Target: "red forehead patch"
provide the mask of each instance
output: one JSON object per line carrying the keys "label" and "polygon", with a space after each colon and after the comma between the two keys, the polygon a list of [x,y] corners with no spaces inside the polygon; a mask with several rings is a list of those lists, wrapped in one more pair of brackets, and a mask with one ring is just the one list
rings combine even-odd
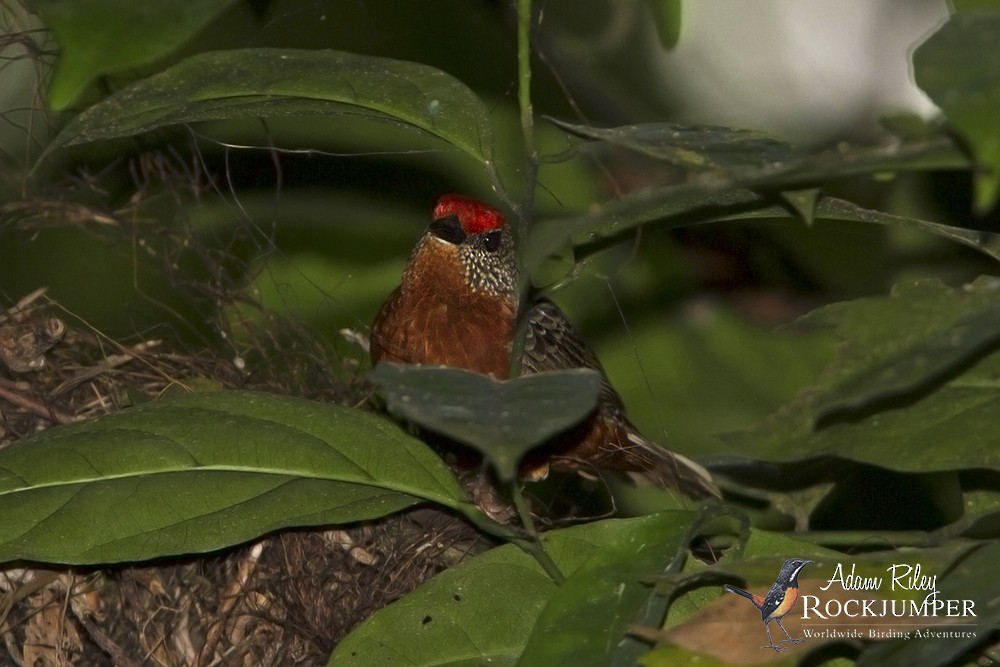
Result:
{"label": "red forehead patch", "polygon": [[464,231],[471,235],[502,228],[505,224],[505,219],[500,211],[470,198],[456,194],[444,194],[438,200],[434,209],[433,216],[435,220],[452,215],[456,215]]}

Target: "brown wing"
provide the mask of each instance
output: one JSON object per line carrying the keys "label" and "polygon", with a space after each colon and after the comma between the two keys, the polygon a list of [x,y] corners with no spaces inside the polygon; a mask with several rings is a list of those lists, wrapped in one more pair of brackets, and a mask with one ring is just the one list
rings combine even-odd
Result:
{"label": "brown wing", "polygon": [[546,298],[534,303],[527,314],[528,322],[522,364],[524,373],[538,373],[547,371],[580,368],[594,369],[600,373],[602,382],[599,400],[603,406],[612,406],[623,411],[623,404],[620,397],[612,386],[599,360],[558,306]]}
{"label": "brown wing", "polygon": [[553,469],[566,471],[600,467],[642,473],[658,484],[676,488],[686,495],[697,498],[720,494],[708,472],[701,466],[650,441],[639,433],[626,416],[622,400],[611,384],[599,360],[562,311],[551,301],[543,299],[533,304],[527,315],[528,320],[522,364],[524,374],[576,368],[589,368],[601,373],[602,383],[595,413],[583,423],[564,434],[557,446],[559,454],[550,464]]}

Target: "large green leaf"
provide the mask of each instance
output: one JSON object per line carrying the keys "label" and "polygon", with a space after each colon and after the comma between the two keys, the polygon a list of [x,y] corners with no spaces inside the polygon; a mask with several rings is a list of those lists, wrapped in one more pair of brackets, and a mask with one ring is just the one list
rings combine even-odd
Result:
{"label": "large green leaf", "polygon": [[30,0],[29,4],[43,19],[47,27],[52,30],[61,50],[49,91],[49,104],[57,110],[71,105],[96,77],[145,65],[171,52],[189,39],[236,0],[172,0],[168,3],[138,2],[131,0]]}
{"label": "large green leaf", "polygon": [[[434,666],[515,665],[536,622],[558,589],[534,558],[513,545],[506,545],[470,559],[442,573],[406,597],[374,614],[339,644],[330,660],[329,665],[396,665],[400,667]],[[546,550],[563,573],[572,577],[594,558],[603,564],[617,545],[646,544],[645,553],[652,553],[658,544],[671,554],[676,536],[684,533],[693,515],[686,512],[667,512],[637,519],[604,521],[548,532],[543,537]],[[615,600],[604,599],[606,614],[615,608]]]}
{"label": "large green leaf", "polygon": [[841,340],[837,356],[817,384],[804,390],[799,398],[752,430],[730,436],[726,442],[743,456],[777,460],[795,460],[830,454],[904,471],[948,470],[1000,466],[1000,436],[992,424],[1000,402],[1000,352],[1000,283],[992,277],[955,290],[932,280],[897,286],[890,297],[866,299],[827,306],[799,321],[802,328],[834,327]]}
{"label": "large green leaf", "polygon": [[352,114],[404,124],[443,139],[492,169],[493,136],[487,109],[470,89],[443,71],[417,63],[335,51],[257,48],[200,53],[120,91],[72,118],[48,150],[64,145],[131,136],[169,125],[209,120],[312,114]]}
{"label": "large green leaf", "polygon": [[1000,341],[1000,282],[990,276],[958,289],[948,287],[934,279],[897,284],[888,297],[874,297],[827,305],[799,319],[794,326],[803,330],[832,329],[841,341],[836,360],[824,379],[827,388],[813,394],[813,407],[819,417],[838,410],[859,409],[870,403],[918,389],[947,375]]}
{"label": "large green leaf", "polygon": [[[518,664],[524,667],[562,664],[593,665],[610,664],[613,657],[621,664],[632,663],[649,648],[626,637],[630,626],[638,621],[644,606],[651,605],[654,594],[649,581],[671,569],[679,571],[684,562],[690,515],[675,513],[654,515],[614,542],[601,547],[559,587],[537,619]],[[660,615],[653,623],[662,623],[663,604]]]}
{"label": "large green leaf", "polygon": [[153,403],[83,424],[54,428],[0,451],[0,561],[19,559],[79,564],[124,561],[211,550],[232,545],[282,527],[347,522],[375,518],[425,500],[460,510],[475,520],[485,519],[467,500],[448,469],[431,450],[387,421],[362,411],[305,400],[250,392],[209,392]]}
{"label": "large green leaf", "polygon": [[986,213],[995,206],[1000,196],[1000,131],[995,120],[1000,112],[1000,59],[991,56],[996,49],[996,38],[1000,31],[1000,3],[958,0],[954,4],[955,12],[947,23],[918,48],[914,56],[914,72],[917,83],[944,112],[949,122],[961,135],[972,153],[979,168],[973,173],[976,180],[976,208],[981,213]]}
{"label": "large green leaf", "polygon": [[483,453],[494,463],[501,478],[509,481],[516,475],[518,462],[527,451],[579,422],[595,408],[601,381],[596,371],[581,369],[534,374],[500,382],[488,376],[448,367],[403,366],[381,363],[371,374],[371,380],[382,386],[388,409],[399,416],[438,433],[472,446]]}

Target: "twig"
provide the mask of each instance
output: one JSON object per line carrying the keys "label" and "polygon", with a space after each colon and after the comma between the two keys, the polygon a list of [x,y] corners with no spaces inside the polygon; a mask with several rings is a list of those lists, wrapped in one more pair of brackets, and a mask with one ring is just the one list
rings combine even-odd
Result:
{"label": "twig", "polygon": [[128,348],[121,347],[123,353],[107,355],[104,360],[92,366],[83,369],[61,383],[56,388],[50,392],[49,396],[54,397],[76,387],[82,383],[99,376],[134,360],[142,360],[141,355],[162,344],[162,340],[155,339],[140,342]]}
{"label": "twig", "polygon": [[43,403],[33,398],[17,392],[7,381],[0,379],[0,397],[27,411],[59,424],[68,424],[76,421],[75,417]]}
{"label": "twig", "polygon": [[267,542],[260,541],[252,546],[246,558],[239,563],[235,580],[230,585],[222,597],[222,603],[216,614],[216,619],[209,627],[204,644],[198,656],[197,665],[213,665],[217,663],[212,657],[225,625],[227,618],[241,598],[240,596],[257,566]]}

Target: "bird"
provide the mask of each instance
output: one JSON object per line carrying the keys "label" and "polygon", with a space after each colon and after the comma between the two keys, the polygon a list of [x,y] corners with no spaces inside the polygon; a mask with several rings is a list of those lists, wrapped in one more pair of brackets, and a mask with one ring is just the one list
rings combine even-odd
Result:
{"label": "bird", "polygon": [[[519,272],[513,236],[501,211],[464,195],[446,194],[437,199],[429,226],[413,248],[399,285],[381,306],[371,328],[370,353],[373,366],[383,361],[405,364],[448,366],[484,374],[498,380],[508,379],[519,310]],[[526,306],[526,328],[521,361],[521,375],[582,368],[599,372],[601,384],[596,408],[582,422],[559,435],[537,454],[530,454],[521,464],[520,478],[534,482],[546,478],[550,471],[591,475],[602,468],[645,476],[659,486],[674,488],[692,500],[721,495],[706,468],[649,440],[628,420],[622,401],[598,359],[562,310],[548,298],[535,298]]]}
{"label": "bird", "polygon": [[814,561],[794,558],[786,561],[783,565],[776,580],[766,595],[762,597],[728,584],[723,585],[725,590],[747,598],[755,607],[761,611],[761,615],[769,641],[769,645],[761,647],[780,651],[786,648],[774,644],[768,625],[773,619],[788,638],[782,642],[801,643],[805,639],[793,639],[782,626],[781,619],[794,607],[799,595],[798,575],[805,566]]}

